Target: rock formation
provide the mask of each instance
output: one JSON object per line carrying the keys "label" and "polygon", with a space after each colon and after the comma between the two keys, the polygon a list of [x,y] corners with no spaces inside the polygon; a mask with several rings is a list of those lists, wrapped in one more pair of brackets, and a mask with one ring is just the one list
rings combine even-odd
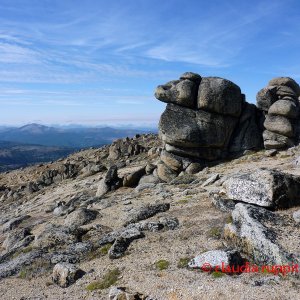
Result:
{"label": "rock formation", "polygon": [[161,160],[158,164],[157,173],[160,179],[167,182],[172,180],[183,171],[191,174],[199,172],[208,161],[214,161],[238,155],[247,150],[274,149],[286,149],[299,143],[300,120],[299,115],[299,105],[300,87],[293,79],[286,77],[273,78],[267,86],[257,93],[257,106],[245,102],[245,96],[237,85],[230,81],[219,77],[203,77],[190,71],[182,75],[179,80],[170,81],[164,85],[158,86],[155,92],[155,97],[162,102],[166,102],[167,106],[160,119],[159,126],[159,133],[163,143],[164,149],[161,153]]}
{"label": "rock formation", "polygon": [[299,105],[300,87],[293,79],[286,77],[273,78],[269,83],[268,86],[259,91],[257,95],[257,105],[265,114],[264,131],[263,133],[264,145],[266,149],[281,149],[291,147],[298,143],[297,134],[299,130]]}
{"label": "rock formation", "polygon": [[[196,73],[186,72],[177,80],[156,87],[155,96],[158,100],[168,103],[166,109],[161,117],[159,125],[159,133],[164,145],[164,150],[161,155],[161,161],[158,165],[158,177],[164,181],[168,181],[175,178],[182,170],[186,170],[191,163],[197,163],[203,166],[203,162],[216,160],[224,158],[233,153],[241,153],[246,149],[262,149],[262,130],[260,126],[262,114],[255,106],[247,103],[239,87],[231,81],[216,77],[202,77]],[[198,172],[200,168],[194,165],[194,169]]]}

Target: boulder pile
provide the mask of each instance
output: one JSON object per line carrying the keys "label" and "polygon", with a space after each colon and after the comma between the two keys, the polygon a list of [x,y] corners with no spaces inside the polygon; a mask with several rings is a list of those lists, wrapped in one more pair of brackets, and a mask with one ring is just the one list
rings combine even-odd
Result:
{"label": "boulder pile", "polygon": [[245,101],[245,96],[237,85],[230,81],[219,77],[203,77],[190,71],[182,75],[179,80],[170,81],[164,85],[158,86],[155,92],[155,96],[158,100],[168,103],[166,109],[160,118],[159,127],[159,133],[164,145],[164,150],[161,155],[161,161],[158,165],[158,175],[162,180],[167,181],[174,179],[181,171],[185,170],[193,163],[191,173],[199,172],[205,161],[213,161],[227,157],[233,153],[242,153],[245,149],[262,149],[262,129],[260,125],[263,116],[260,110]]}
{"label": "boulder pile", "polygon": [[265,114],[264,131],[263,133],[264,145],[266,149],[281,149],[290,147],[299,143],[297,135],[299,124],[299,105],[300,87],[293,79],[286,77],[273,78],[269,83],[268,86],[259,91],[257,95],[257,105]]}
{"label": "boulder pile", "polygon": [[231,158],[241,154],[246,150],[275,149],[285,149],[299,144],[300,123],[299,112],[300,87],[297,82],[288,77],[280,77],[272,79],[267,86],[257,93],[257,106],[246,102],[245,96],[237,85],[230,81],[219,77],[202,77],[197,73],[188,72],[183,74],[180,78],[158,86],[155,92],[155,97],[168,105],[161,116],[159,124],[159,134],[163,144],[163,149],[157,167],[157,174],[160,179],[167,182],[171,181],[183,171],[190,174],[198,173],[209,161],[215,161],[226,158]]}

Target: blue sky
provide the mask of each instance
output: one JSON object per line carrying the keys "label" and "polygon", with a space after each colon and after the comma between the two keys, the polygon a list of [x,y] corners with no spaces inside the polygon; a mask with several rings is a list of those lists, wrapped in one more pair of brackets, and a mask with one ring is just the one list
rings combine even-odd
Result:
{"label": "blue sky", "polygon": [[271,78],[278,76],[290,76],[300,82],[300,3],[296,0],[277,1],[273,0],[264,1],[184,0],[159,1],[155,0],[87,0],[83,1],[55,0],[0,0],[0,82],[1,124],[22,124],[30,122],[38,122],[46,124],[62,123],[99,124],[156,124],[165,106],[153,97],[154,90],[157,85],[176,78],[185,71],[193,71],[205,76],[220,76],[231,80],[240,86],[249,102],[255,102],[255,96],[258,90],[266,85]]}

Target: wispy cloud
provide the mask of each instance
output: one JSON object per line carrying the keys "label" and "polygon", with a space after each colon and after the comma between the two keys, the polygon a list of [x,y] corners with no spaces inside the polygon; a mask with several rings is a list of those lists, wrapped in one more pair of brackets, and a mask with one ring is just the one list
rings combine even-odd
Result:
{"label": "wispy cloud", "polygon": [[[128,107],[137,115],[144,113],[144,103],[158,115],[163,107],[161,103],[153,101],[153,90],[157,84],[177,77],[181,73],[188,70],[197,71],[203,75],[229,76],[233,80],[248,80],[247,69],[258,65],[260,74],[264,72],[274,73],[281,70],[286,73],[290,71],[297,77],[298,72],[290,67],[300,64],[297,58],[300,43],[296,38],[300,33],[294,0],[281,1],[255,0],[251,2],[234,0],[230,1],[215,0],[210,2],[198,0],[185,1],[181,0],[165,1],[155,0],[149,1],[137,0],[117,1],[91,0],[86,1],[70,0],[46,2],[42,1],[28,1],[2,0],[0,4],[0,85],[0,103],[9,107],[20,105],[65,107],[61,110],[67,113],[76,111],[78,116],[85,108],[87,116],[92,111],[88,111],[87,103],[95,108],[102,107],[105,115],[115,110],[119,116],[125,113],[129,116],[130,110],[123,112]],[[286,47],[289,56],[282,54]],[[109,112],[103,108],[113,107]],[[283,18],[284,14],[292,17]]]}

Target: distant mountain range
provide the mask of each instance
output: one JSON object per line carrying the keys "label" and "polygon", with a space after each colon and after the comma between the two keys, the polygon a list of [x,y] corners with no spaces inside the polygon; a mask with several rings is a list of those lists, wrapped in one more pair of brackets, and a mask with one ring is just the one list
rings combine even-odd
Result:
{"label": "distant mountain range", "polygon": [[4,141],[0,141],[0,172],[15,169],[37,163],[41,163],[59,159],[60,158],[65,157],[77,150],[75,148],[59,147],[54,147],[37,145],[33,145],[17,143]]}
{"label": "distant mountain range", "polygon": [[80,149],[92,147],[99,147],[110,143],[116,139],[126,137],[131,137],[139,133],[155,132],[155,130],[139,129],[119,129],[108,127],[99,128],[79,127],[50,127],[34,123],[19,127],[0,127],[0,171],[18,168],[31,164],[50,161],[66,156]]}
{"label": "distant mountain range", "polygon": [[3,128],[0,131],[0,141],[6,141],[47,146],[78,148],[85,148],[95,146],[100,146],[111,143],[114,140],[118,138],[131,137],[138,133],[142,133],[153,132],[153,130],[138,129],[118,129],[109,127],[97,128],[82,127],[74,128],[50,127],[33,123],[17,128]]}

